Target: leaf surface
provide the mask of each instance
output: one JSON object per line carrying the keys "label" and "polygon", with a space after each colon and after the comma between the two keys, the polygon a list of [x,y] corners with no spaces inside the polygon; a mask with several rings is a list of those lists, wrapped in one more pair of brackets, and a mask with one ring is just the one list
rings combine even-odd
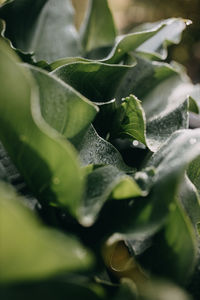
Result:
{"label": "leaf surface", "polygon": [[[37,197],[44,203],[56,203],[66,207],[74,214],[82,195],[83,184],[81,170],[78,163],[75,151],[71,145],[45,123],[41,116],[39,101],[36,87],[29,74],[22,66],[16,64],[17,60],[14,55],[5,44],[1,42],[0,47],[0,62],[1,66],[0,75],[2,86],[0,93],[0,109],[1,113],[0,128],[0,137],[4,146],[12,160],[24,178],[27,184],[34,194]],[[66,194],[71,196],[66,198]]]}
{"label": "leaf surface", "polygon": [[93,103],[89,102],[86,98],[79,94],[70,86],[44,71],[40,70],[39,68],[29,67],[39,87],[40,97],[40,107],[42,116],[47,123],[68,139],[75,140],[78,135],[83,134],[87,130],[96,114],[98,109]]}
{"label": "leaf surface", "polygon": [[180,18],[172,18],[153,23],[149,23],[143,24],[135,28],[134,27],[134,31],[143,31],[152,30],[152,29],[157,27],[158,26],[162,26],[162,29],[158,32],[152,37],[146,41],[141,45],[137,48],[137,52],[141,52],[142,54],[147,56],[148,58],[159,59],[166,59],[167,55],[167,47],[172,44],[176,44],[180,43],[182,33],[186,26],[187,25],[191,24],[191,21],[182,19]]}
{"label": "leaf surface", "polygon": [[0,187],[1,224],[1,246],[0,259],[2,270],[0,277],[1,282],[8,282],[25,280],[46,278],[59,272],[68,271],[66,272],[87,268],[91,265],[92,259],[91,255],[84,249],[78,241],[71,237],[52,230],[47,229],[43,226],[40,223],[33,213],[23,206],[19,197],[17,197],[11,188],[1,182]]}
{"label": "leaf surface", "polygon": [[[115,27],[111,13],[108,5],[107,0],[90,0],[89,7],[87,13],[86,19],[85,19],[81,29],[81,38],[83,47],[86,52],[88,52],[96,48],[109,46],[112,45],[115,39],[116,33]],[[101,15],[100,13],[101,10]]]}
{"label": "leaf surface", "polygon": [[80,51],[80,47],[76,30],[73,24],[73,10],[69,0],[58,0],[60,1],[52,0],[13,0],[4,4],[0,9],[0,17],[6,21],[6,27],[5,36],[10,39],[14,47],[26,52],[35,52],[34,57],[36,61],[45,60],[50,63],[57,59],[69,56],[79,55]]}

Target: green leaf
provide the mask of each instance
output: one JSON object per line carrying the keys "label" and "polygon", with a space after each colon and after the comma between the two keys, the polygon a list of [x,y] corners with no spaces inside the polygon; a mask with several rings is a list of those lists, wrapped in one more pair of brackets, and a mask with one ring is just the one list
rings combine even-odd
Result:
{"label": "green leaf", "polygon": [[169,282],[159,279],[152,279],[142,285],[141,289],[138,290],[135,284],[132,280],[127,278],[123,278],[120,283],[119,289],[114,298],[114,300],[125,300],[123,299],[132,300],[136,299],[139,300],[172,300],[170,299],[177,300],[191,300],[190,296],[182,289],[178,286],[177,286],[173,283]]}
{"label": "green leaf", "polygon": [[9,282],[34,279],[38,279],[48,277],[59,272],[68,271],[74,271],[87,268],[91,265],[91,255],[82,247],[78,241],[71,237],[52,230],[46,229],[29,210],[20,203],[20,198],[16,196],[12,189],[8,186],[0,182],[0,195],[1,217],[1,241],[0,262],[2,270],[0,277],[0,281],[4,283]]}
{"label": "green leaf", "polygon": [[90,102],[84,97],[77,93],[73,88],[62,81],[44,71],[40,70],[39,68],[29,67],[39,87],[40,95],[40,107],[42,116],[46,122],[64,136],[72,141],[76,140],[77,136],[83,135],[88,128],[91,122],[95,116],[97,112],[98,108],[94,104]]}
{"label": "green leaf", "polygon": [[60,0],[59,2],[55,0],[38,0],[37,3],[33,0],[13,0],[4,4],[0,9],[0,17],[6,21],[6,27],[5,36],[10,39],[14,47],[26,52],[35,52],[34,56],[35,60],[45,60],[49,62],[68,56],[79,55],[80,51],[80,47],[78,39],[78,35],[73,24],[73,12],[71,4],[69,0]]}
{"label": "green leaf", "polygon": [[191,298],[189,294],[179,286],[173,283],[159,278],[160,279],[155,279],[151,280],[145,284],[145,286],[140,290],[139,295],[139,300],[166,300],[172,300],[170,299],[177,300],[191,300]]}
{"label": "green leaf", "polygon": [[97,218],[99,212],[104,204],[109,198],[116,199],[124,199],[136,197],[142,195],[142,192],[133,178],[127,175],[123,172],[119,170],[113,166],[109,165],[107,166],[99,167],[89,174],[87,178],[87,188],[85,198],[82,207],[80,211],[80,222],[86,226],[91,226]]}
{"label": "green leaf", "polygon": [[132,93],[142,100],[142,104],[146,117],[147,128],[146,131],[146,143],[150,150],[154,152],[158,150],[162,143],[166,141],[174,131],[187,128],[189,124],[188,115],[188,102],[187,104],[188,95],[193,93],[195,87],[189,80],[178,73],[178,71],[167,64],[152,62],[137,57],[137,64],[134,68],[130,68],[124,77],[115,95],[117,99],[123,95],[128,95],[128,93]]}
{"label": "green leaf", "polygon": [[[164,276],[172,279],[180,284],[186,284],[194,271],[195,266],[197,262],[197,241],[194,230],[187,216],[181,207],[178,203],[173,203],[173,206],[171,206],[171,211],[168,216],[164,227],[162,231],[155,237],[153,245],[151,249],[146,255],[146,268],[151,268],[151,271],[160,276]],[[151,264],[156,259],[157,263],[156,265]]]}
{"label": "green leaf", "polygon": [[149,23],[143,24],[135,28],[134,27],[134,32],[152,30],[158,26],[162,26],[162,29],[159,31],[152,37],[139,46],[136,51],[151,59],[163,59],[163,60],[167,58],[167,47],[172,44],[176,44],[180,43],[183,30],[186,28],[186,25],[190,25],[192,21],[182,19],[180,18],[171,18],[169,19],[153,23]]}
{"label": "green leaf", "polygon": [[11,160],[3,146],[1,142],[0,143],[0,181],[3,181],[12,185],[16,191],[22,195],[26,196],[22,198],[22,200],[27,207],[32,210],[35,210],[38,206],[39,208],[39,204],[37,200],[32,194],[28,188],[26,183],[25,183],[24,179],[20,174]]}
{"label": "green leaf", "polygon": [[74,88],[87,98],[94,102],[106,102],[112,99],[116,89],[123,77],[127,72],[130,68],[128,66],[118,65],[112,65],[94,61],[84,62],[78,59],[77,62],[69,63],[58,68],[53,71],[53,75],[55,75]]}
{"label": "green leaf", "polygon": [[187,173],[191,181],[192,181],[199,193],[200,196],[200,156],[195,159],[195,160],[191,162],[188,168]]}
{"label": "green leaf", "polygon": [[120,154],[116,148],[110,143],[99,136],[92,125],[91,126],[87,132],[83,137],[80,143],[76,146],[79,153],[80,160],[83,166],[86,166],[91,164],[98,165],[111,165],[116,167],[120,170],[127,171],[125,172],[132,171],[132,169],[125,164]]}
{"label": "green leaf", "polygon": [[75,300],[80,300],[80,298],[91,300],[97,300],[104,299],[103,295],[104,293],[103,289],[98,285],[91,283],[85,282],[85,277],[83,280],[78,275],[73,281],[68,279],[62,278],[61,279],[55,278],[47,280],[37,281],[37,280],[25,283],[15,284],[10,284],[6,286],[1,286],[1,293],[2,299],[10,300],[17,299],[26,300],[27,298],[31,300],[48,298],[50,300],[63,300],[63,298],[67,298]]}
{"label": "green leaf", "polygon": [[95,290],[95,288],[101,290],[99,286],[95,285],[95,287],[93,290],[93,286],[89,287],[87,282],[80,282],[80,278],[77,276],[77,282],[72,282],[64,280],[53,279],[44,281],[32,281],[28,283],[22,284],[14,284],[6,286],[1,287],[1,293],[2,299],[10,300],[17,299],[26,300],[27,298],[31,300],[48,298],[50,300],[63,300],[63,298],[70,298],[74,300],[78,300],[81,298],[89,300],[97,300],[104,299],[104,297],[98,294]]}
{"label": "green leaf", "polygon": [[187,95],[193,90],[193,85],[189,82],[184,82],[180,76],[176,75],[164,81],[149,93],[143,100],[143,107],[146,115],[147,123],[147,139],[148,147],[154,152],[158,150],[165,141],[169,138],[171,134],[177,130],[182,129],[186,129],[189,125],[188,112],[188,108]]}
{"label": "green leaf", "polygon": [[160,29],[161,31],[162,26],[157,26],[159,27],[152,29],[154,30],[143,31],[145,32],[132,33],[120,36],[117,37],[116,40],[115,44],[112,50],[108,56],[104,59],[102,60],[104,63],[115,64],[122,62],[126,55],[130,52],[135,50],[142,44],[156,34]]}
{"label": "green leaf", "polygon": [[194,113],[199,114],[200,112],[199,107],[196,101],[190,96],[189,97],[189,111]]}
{"label": "green leaf", "polygon": [[153,187],[150,196],[150,198],[146,204],[146,208],[142,210],[139,218],[142,223],[151,220],[156,220],[164,218],[170,210],[170,204],[173,200],[176,195],[177,190],[181,180],[187,167],[188,163],[192,162],[195,158],[199,156],[200,150],[200,132],[199,128],[194,130],[182,130],[178,131],[171,136],[168,140],[149,160],[145,166],[154,166],[156,169],[156,174],[154,178]]}
{"label": "green leaf", "polygon": [[34,194],[37,197],[44,203],[56,203],[68,208],[74,215],[82,195],[83,183],[81,170],[78,163],[76,153],[71,145],[45,123],[41,117],[39,101],[36,87],[30,77],[28,71],[21,66],[16,64],[17,60],[13,54],[5,44],[0,42],[0,62],[1,66],[0,73],[0,78],[2,86],[0,93],[0,110],[1,114],[0,127],[0,138],[4,146],[12,160],[24,178],[27,184]]}
{"label": "green leaf", "polygon": [[141,105],[141,103],[135,96],[131,95],[130,96],[123,99],[121,104],[116,110],[112,126],[111,135],[112,139],[114,137],[122,137],[127,136],[133,138],[134,138],[144,144],[146,144],[146,124],[145,115]]}
{"label": "green leaf", "polygon": [[144,59],[134,54],[133,59],[137,61],[135,67],[130,68],[126,74],[118,87],[114,96],[118,99],[129,96],[132,93],[138,97],[139,99],[143,100],[144,97],[163,81],[177,74],[177,71],[170,65],[165,63],[161,63]]}
{"label": "green leaf", "polygon": [[86,53],[96,48],[109,46],[112,45],[115,39],[116,33],[115,27],[111,13],[108,5],[107,0],[90,0],[86,18],[82,24],[81,33],[81,38],[83,47]]}

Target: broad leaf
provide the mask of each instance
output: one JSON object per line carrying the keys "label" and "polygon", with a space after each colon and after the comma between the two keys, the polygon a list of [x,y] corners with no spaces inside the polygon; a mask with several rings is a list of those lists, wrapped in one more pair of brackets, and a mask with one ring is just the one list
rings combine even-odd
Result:
{"label": "broad leaf", "polygon": [[[85,19],[81,29],[81,38],[83,47],[86,53],[90,51],[100,47],[104,47],[112,45],[115,39],[116,32],[114,24],[110,10],[108,5],[107,0],[90,0],[89,5],[89,10],[88,8],[86,19]],[[101,10],[101,14],[99,13]]]}
{"label": "broad leaf", "polygon": [[182,130],[178,131],[172,135],[164,145],[151,157],[147,163],[147,166],[153,166],[157,169],[156,174],[154,180],[154,184],[147,207],[142,213],[144,218],[144,219],[140,221],[161,219],[166,216],[169,211],[171,200],[172,202],[175,196],[176,196],[177,188],[187,166],[191,162],[197,157],[199,156],[200,150],[200,129],[194,130]]}
{"label": "broad leaf", "polygon": [[191,24],[191,21],[182,19],[180,18],[169,18],[171,19],[164,20],[160,22],[143,24],[135,28],[134,27],[134,32],[151,30],[157,27],[158,26],[164,25],[160,31],[155,35],[151,38],[146,41],[141,45],[138,47],[136,51],[141,53],[149,58],[153,58],[166,59],[167,55],[167,47],[172,44],[177,44],[180,42],[182,33],[186,26],[187,25]]}
{"label": "broad leaf", "polygon": [[[0,65],[1,63],[0,75],[2,87],[0,93],[0,109],[1,113],[0,128],[0,138],[9,155],[24,178],[27,184],[36,196],[44,203],[59,203],[63,206],[68,207],[74,214],[81,198],[83,185],[82,176],[74,150],[71,145],[46,124],[41,117],[39,101],[37,91],[33,82],[31,79],[27,70],[16,64],[17,60],[6,45],[1,42],[0,47]],[[66,194],[71,196],[66,198]]]}
{"label": "broad leaf", "polygon": [[128,66],[104,64],[106,63],[92,61],[86,62],[87,61],[82,62],[78,60],[78,61],[73,63],[69,63],[58,68],[53,71],[54,76],[55,75],[70,85],[93,102],[106,102],[112,99],[116,89],[125,74],[126,74],[130,67]]}
{"label": "broad leaf", "polygon": [[191,300],[190,296],[182,289],[174,284],[173,283],[161,280],[152,279],[142,285],[141,290],[140,288],[139,292],[135,284],[132,280],[127,278],[123,278],[119,287],[119,290],[114,298],[114,300],[125,300],[123,299],[132,300],[136,300],[134,299],[141,300],[172,300],[170,299],[177,300]]}
{"label": "broad leaf", "polygon": [[130,59],[137,62],[134,68],[130,68],[127,73],[118,87],[114,96],[118,99],[129,96],[132,93],[142,100],[154,88],[162,82],[167,79],[178,73],[171,65],[165,63],[161,63],[147,60],[142,58],[137,55],[133,55]]}
{"label": "broad leaf", "polygon": [[39,87],[40,95],[40,104],[41,112],[42,116],[48,124],[59,132],[67,138],[71,140],[75,140],[78,135],[83,135],[85,131],[86,131],[97,112],[98,108],[97,107],[75,91],[73,88],[62,81],[44,71],[43,71],[38,68],[31,67],[30,69]]}
{"label": "broad leaf", "polygon": [[88,131],[83,137],[80,143],[76,146],[79,153],[79,155],[82,165],[85,166],[92,164],[95,165],[111,165],[116,167],[120,170],[127,171],[127,172],[133,170],[125,164],[120,154],[116,148],[110,143],[99,136],[95,130],[91,124],[91,126]]}
{"label": "broad leaf", "polygon": [[117,37],[116,40],[115,44],[109,55],[104,59],[102,61],[106,63],[112,64],[116,64],[122,62],[127,54],[132,51],[136,50],[139,46],[156,34],[160,29],[161,31],[162,26],[157,26],[157,27],[151,30],[143,31],[145,32],[132,33],[120,36]]}
{"label": "broad leaf", "polygon": [[188,105],[187,98],[188,94],[192,91],[193,85],[189,82],[183,82],[180,76],[174,76],[164,81],[148,94],[143,100],[143,107],[146,114],[147,122],[147,136],[148,144],[149,148],[153,151],[157,151],[163,143],[169,138],[171,134],[177,130],[182,129],[188,128],[189,124]]}
{"label": "broad leaf", "polygon": [[35,60],[45,60],[49,62],[65,57],[75,55],[79,55],[80,51],[80,46],[78,40],[78,35],[73,24],[73,11],[69,0],[58,0],[60,1],[52,0],[13,0],[4,4],[0,9],[0,17],[6,21],[6,27],[5,36],[10,39],[14,47],[18,48],[26,52],[35,52],[34,56]]}
{"label": "broad leaf", "polygon": [[111,198],[114,199],[124,199],[136,197],[142,195],[142,192],[137,184],[132,177],[128,176],[123,172],[118,170],[116,167],[110,165],[108,166],[99,167],[88,175],[87,180],[87,188],[85,198],[83,202],[82,208],[80,211],[80,220],[84,225],[89,226],[94,223],[100,210],[107,199]]}
{"label": "broad leaf", "polygon": [[[178,195],[178,199],[185,212],[190,219],[196,232],[196,233],[198,237],[197,230],[197,225],[199,221],[200,223],[200,197],[195,187],[186,175],[185,174],[185,178],[182,181],[179,188]],[[199,166],[197,164],[195,169],[199,170]],[[200,241],[200,235],[199,237],[199,243]]]}
{"label": "broad leaf", "polygon": [[20,198],[16,196],[11,188],[1,182],[0,187],[1,226],[1,241],[0,262],[2,270],[0,277],[1,283],[16,281],[44,278],[56,273],[66,271],[74,271],[90,267],[91,261],[91,255],[82,247],[78,241],[73,238],[55,231],[47,229],[43,226],[40,223],[32,213],[20,203]]}
{"label": "broad leaf", "polygon": [[[171,278],[175,281],[180,284],[186,284],[188,280],[194,271],[195,266],[197,262],[197,241],[195,235],[194,229],[189,221],[187,216],[181,207],[178,203],[173,203],[173,205],[165,223],[163,230],[156,236],[153,242],[152,248],[149,249],[143,258],[144,264],[147,269],[151,269],[155,274],[166,277]],[[156,258],[157,264],[151,264]]]}

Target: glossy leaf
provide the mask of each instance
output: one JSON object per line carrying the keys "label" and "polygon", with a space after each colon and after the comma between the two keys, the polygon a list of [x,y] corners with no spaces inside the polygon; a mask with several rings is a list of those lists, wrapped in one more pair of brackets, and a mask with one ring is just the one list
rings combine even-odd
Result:
{"label": "glossy leaf", "polygon": [[[115,27],[111,13],[108,5],[107,0],[91,0],[89,3],[89,7],[87,11],[87,16],[82,25],[81,32],[81,38],[83,47],[86,53],[96,48],[100,47],[104,47],[112,45],[115,39],[116,32]],[[101,10],[101,14],[99,13]]]}
{"label": "glossy leaf", "polygon": [[[0,138],[9,155],[24,178],[27,184],[36,196],[44,203],[57,203],[68,208],[74,213],[81,198],[83,185],[81,171],[79,167],[75,151],[72,146],[45,123],[41,117],[38,95],[34,83],[31,79],[28,72],[22,67],[16,64],[17,60],[5,44],[1,42],[0,47],[0,62],[1,66],[0,75],[2,86],[0,93],[0,109],[1,113],[0,128]],[[66,199],[66,194],[70,195]]]}
{"label": "glossy leaf", "polygon": [[91,255],[82,247],[78,241],[73,238],[55,231],[47,229],[43,226],[40,223],[32,213],[20,203],[21,199],[18,198],[10,187],[0,182],[0,195],[1,217],[1,245],[0,260],[2,271],[0,277],[1,283],[25,280],[45,278],[59,272],[68,271],[74,271],[90,267],[91,261]]}
{"label": "glossy leaf", "polygon": [[34,56],[35,60],[45,60],[49,62],[65,57],[75,55],[79,55],[80,51],[80,47],[78,39],[78,35],[73,24],[73,12],[71,4],[69,0],[60,0],[59,2],[55,0],[37,0],[37,4],[34,0],[13,0],[4,4],[0,9],[0,17],[6,21],[6,27],[5,36],[10,39],[14,47],[26,52],[35,52]]}

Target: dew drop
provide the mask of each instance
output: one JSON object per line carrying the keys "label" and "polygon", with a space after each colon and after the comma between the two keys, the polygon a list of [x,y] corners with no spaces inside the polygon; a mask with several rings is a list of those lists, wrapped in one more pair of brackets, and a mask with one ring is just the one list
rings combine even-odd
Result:
{"label": "dew drop", "polygon": [[139,144],[140,143],[136,140],[134,140],[132,144],[133,144],[134,147],[137,147]]}
{"label": "dew drop", "polygon": [[198,141],[194,138],[191,138],[189,141],[190,144],[192,145],[196,143]]}

